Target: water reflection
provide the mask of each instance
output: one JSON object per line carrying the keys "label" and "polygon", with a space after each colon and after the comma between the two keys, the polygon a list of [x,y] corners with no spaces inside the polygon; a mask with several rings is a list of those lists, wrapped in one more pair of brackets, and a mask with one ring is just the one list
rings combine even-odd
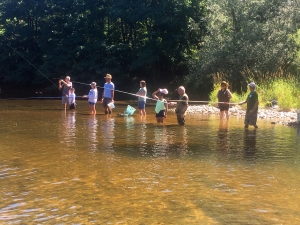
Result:
{"label": "water reflection", "polygon": [[245,129],[244,134],[244,154],[245,158],[254,159],[255,159],[255,154],[257,150],[256,147],[256,129],[252,130],[248,129]]}
{"label": "water reflection", "polygon": [[62,138],[58,139],[60,140],[60,143],[66,143],[68,147],[69,146],[75,146],[76,144],[76,113],[74,112],[70,112],[64,111],[62,114],[62,126],[63,124],[62,133]]}
{"label": "water reflection", "polygon": [[113,146],[115,139],[115,118],[111,117],[112,116],[107,116],[105,119],[101,120],[101,136],[103,140],[102,141],[102,149],[106,151],[106,152],[110,152],[113,151]]}
{"label": "water reflection", "polygon": [[97,150],[98,140],[97,134],[98,124],[98,120],[96,116],[94,115],[90,115],[87,122],[88,128],[88,136],[89,150],[90,150],[94,151]]}
{"label": "water reflection", "polygon": [[225,121],[221,120],[220,121],[218,132],[217,149],[221,151],[229,151],[230,142],[229,135],[229,131],[228,120]]}

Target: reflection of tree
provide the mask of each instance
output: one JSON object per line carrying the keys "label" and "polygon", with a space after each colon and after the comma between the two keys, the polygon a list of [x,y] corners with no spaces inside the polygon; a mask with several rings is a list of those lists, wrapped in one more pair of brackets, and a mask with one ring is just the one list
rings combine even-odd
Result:
{"label": "reflection of tree", "polygon": [[219,128],[218,132],[218,136],[217,145],[218,150],[227,151],[229,151],[229,146],[230,144],[229,137],[228,120],[224,122],[223,120],[220,120]]}
{"label": "reflection of tree", "polygon": [[62,119],[62,123],[64,128],[62,134],[63,135],[61,139],[60,138],[61,143],[67,143],[67,146],[74,146],[76,143],[76,123],[75,112],[68,112],[68,114],[65,110],[63,113]]}

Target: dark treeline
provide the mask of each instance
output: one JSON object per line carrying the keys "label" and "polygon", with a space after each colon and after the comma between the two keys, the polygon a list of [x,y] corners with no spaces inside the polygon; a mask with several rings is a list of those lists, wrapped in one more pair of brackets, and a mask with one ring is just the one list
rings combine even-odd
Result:
{"label": "dark treeline", "polygon": [[[141,79],[146,79],[149,91],[165,86],[172,93],[177,86],[183,84],[187,86],[191,95],[198,99],[205,98],[213,87],[213,83],[218,79],[228,80],[234,90],[241,90],[251,78],[256,80],[291,73],[295,75],[299,74],[300,55],[298,50],[300,45],[299,18],[299,2],[295,0],[184,0],[2,0],[0,4],[0,86],[2,90],[1,97],[14,97],[31,96],[35,94],[47,96],[56,95],[60,93],[55,85],[58,81],[54,78],[62,78],[69,74],[72,80],[85,83],[95,81],[102,86],[106,72],[112,74],[116,89],[136,93]],[[85,93],[90,87],[83,85],[76,85],[77,94]],[[118,98],[130,97],[122,95]]]}
{"label": "dark treeline", "polygon": [[[58,93],[57,88],[42,75],[57,83],[54,79],[68,75],[75,81],[89,83],[94,80],[101,85],[104,81],[103,77],[107,73],[112,74],[117,89],[128,91],[137,91],[140,79],[145,79],[150,87],[156,88],[161,87],[175,88],[183,79],[188,72],[188,58],[191,52],[198,49],[205,33],[204,12],[205,8],[201,1],[197,0],[187,1],[183,0],[63,0],[4,0],[0,3],[1,29],[1,47],[0,83],[3,89],[8,93],[12,85],[20,87],[19,93],[24,86],[28,90],[41,92],[45,94]],[[43,74],[39,72],[19,55],[14,52],[9,45],[40,70]],[[190,26],[191,23],[196,24],[197,30]],[[19,94],[15,88],[12,93]],[[78,87],[86,90],[90,87]]]}

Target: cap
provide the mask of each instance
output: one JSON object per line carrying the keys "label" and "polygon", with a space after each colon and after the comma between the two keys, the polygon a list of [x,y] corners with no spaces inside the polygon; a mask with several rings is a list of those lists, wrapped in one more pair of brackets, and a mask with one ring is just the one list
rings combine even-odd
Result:
{"label": "cap", "polygon": [[252,82],[247,85],[253,88],[257,87],[255,86],[257,85],[253,82]]}
{"label": "cap", "polygon": [[168,94],[168,90],[166,89],[160,89],[160,92],[164,94]]}
{"label": "cap", "polygon": [[105,74],[107,75],[103,78],[107,78],[112,79],[112,76],[109,74]]}
{"label": "cap", "polygon": [[96,82],[92,82],[90,85],[96,86]]}

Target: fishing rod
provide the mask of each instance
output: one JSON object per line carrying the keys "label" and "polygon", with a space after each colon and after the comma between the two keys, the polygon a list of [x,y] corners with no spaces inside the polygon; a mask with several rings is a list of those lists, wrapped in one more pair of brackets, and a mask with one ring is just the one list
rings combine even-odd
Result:
{"label": "fishing rod", "polygon": [[14,49],[11,45],[7,44],[7,46],[8,46],[16,53],[20,56],[28,63],[33,67],[48,80],[56,87],[60,90],[56,84],[51,80],[41,71],[34,65],[28,60],[20,53]]}
{"label": "fishing rod", "polygon": [[[218,104],[222,104],[237,105],[238,103],[223,102],[219,102],[203,101],[189,101],[187,102],[194,103],[207,103]],[[136,97],[140,97],[139,95],[132,93],[119,90],[111,89],[109,90],[113,90],[118,92],[127,94],[132,95]],[[184,100],[168,100],[168,104],[170,104],[170,102],[175,102],[186,101]],[[143,97],[150,100],[159,101],[159,100],[153,98],[147,97]],[[81,84],[86,85],[91,85],[89,84],[80,82],[72,81],[72,82]],[[95,86],[99,88],[103,88],[104,90],[104,87],[99,86]],[[56,79],[61,79],[59,78],[53,78]],[[108,89],[110,88],[105,88]]]}

